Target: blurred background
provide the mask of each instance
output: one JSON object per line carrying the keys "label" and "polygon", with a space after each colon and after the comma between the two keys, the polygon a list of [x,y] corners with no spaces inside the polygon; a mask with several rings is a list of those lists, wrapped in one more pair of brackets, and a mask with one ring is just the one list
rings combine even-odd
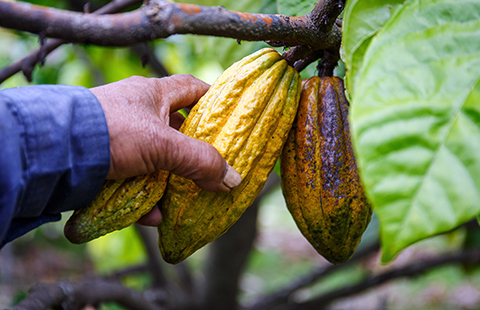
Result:
{"label": "blurred background", "polygon": [[[0,89],[37,84],[63,84],[90,87],[116,81],[134,75],[149,77],[188,73],[211,84],[231,64],[254,51],[267,45],[263,42],[238,42],[234,39],[185,35],[175,35],[168,38],[128,48],[108,48],[93,46],[66,44],[49,54],[43,66],[36,66],[30,84],[20,72],[0,84]],[[38,283],[54,283],[60,280],[75,280],[94,275],[106,276],[117,275],[125,286],[141,291],[149,287],[155,277],[147,271],[149,255],[142,232],[135,225],[82,245],[71,245],[63,235],[63,226],[70,214],[65,213],[61,222],[47,224],[10,243],[0,251],[0,307],[10,307],[23,300],[32,286]],[[318,254],[302,236],[285,206],[278,179],[262,195],[258,202],[258,213],[253,219],[256,224],[255,237],[239,278],[238,300],[241,306],[250,306],[266,295],[273,294],[331,265]],[[478,266],[465,264],[446,264],[411,277],[400,277],[341,298],[333,298],[330,309],[480,309],[480,271]],[[400,254],[392,264],[384,265],[379,264],[379,254],[374,250],[352,264],[341,265],[332,272],[295,291],[289,298],[301,301],[360,283],[367,278],[405,267],[423,260],[473,247],[480,242],[477,222],[472,222],[449,233],[426,240],[412,246]],[[0,28],[0,69],[20,59],[40,45],[38,36]],[[221,5],[230,10],[247,12],[276,14],[283,3],[279,1],[238,0],[233,2],[224,0],[201,0],[197,1],[182,1],[204,5]],[[184,264],[194,282],[203,283],[209,258],[209,244],[189,258]],[[32,3],[66,9],[81,11],[85,3],[80,0],[39,0]],[[377,243],[379,226],[374,217],[357,251]],[[304,79],[315,74],[315,63],[301,72]],[[101,310],[124,309],[113,303],[100,305]],[[91,3],[92,11],[108,2],[95,0]],[[160,262],[168,276],[172,266]],[[344,72],[341,64],[335,73],[341,77]],[[148,229],[150,234],[156,235],[156,229]]]}

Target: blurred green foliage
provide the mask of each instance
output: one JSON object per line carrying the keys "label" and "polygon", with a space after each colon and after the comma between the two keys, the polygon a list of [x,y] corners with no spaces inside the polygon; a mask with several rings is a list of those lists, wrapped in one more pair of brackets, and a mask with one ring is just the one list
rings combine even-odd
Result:
{"label": "blurred green foliage", "polygon": [[115,303],[104,303],[103,305],[102,303],[98,309],[99,310],[127,310],[127,308],[125,308]]}
{"label": "blurred green foliage", "polygon": [[139,265],[146,262],[146,254],[141,240],[133,225],[122,230],[111,233],[87,243],[86,246],[95,268],[99,274],[108,274],[118,270],[120,270],[133,265]]}
{"label": "blurred green foliage", "polygon": [[278,10],[280,14],[291,16],[300,16],[308,13],[311,12],[317,1],[315,0],[277,0]]}

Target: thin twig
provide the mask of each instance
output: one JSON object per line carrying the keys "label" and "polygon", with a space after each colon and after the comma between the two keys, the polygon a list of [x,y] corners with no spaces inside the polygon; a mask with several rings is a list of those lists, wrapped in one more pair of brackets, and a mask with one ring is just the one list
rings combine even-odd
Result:
{"label": "thin twig", "polygon": [[148,264],[142,264],[140,265],[133,266],[120,270],[116,271],[106,276],[106,278],[113,279],[120,279],[124,277],[136,274],[145,273],[149,272]]}
{"label": "thin twig", "polygon": [[[28,54],[24,58],[9,65],[0,70],[0,84],[10,77],[19,72],[22,71],[28,82],[32,82],[32,73],[36,64],[43,64],[46,57],[48,55],[58,47],[69,42],[61,39],[50,39],[33,51]],[[127,8],[142,2],[141,0],[113,0],[113,1],[100,8],[92,13],[97,15],[104,14],[108,14],[120,12]]]}

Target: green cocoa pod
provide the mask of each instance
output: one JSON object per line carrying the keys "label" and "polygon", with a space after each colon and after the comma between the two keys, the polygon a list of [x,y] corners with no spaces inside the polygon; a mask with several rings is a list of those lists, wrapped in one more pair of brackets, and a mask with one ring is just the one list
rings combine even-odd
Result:
{"label": "green cocoa pod", "polygon": [[133,224],[153,208],[163,195],[165,189],[168,172],[160,170],[154,173],[130,178],[122,180],[107,180],[101,190],[93,201],[87,206],[75,211],[66,223],[64,229],[64,234],[69,241],[76,244],[84,243],[92,240],[111,232],[122,229]]}

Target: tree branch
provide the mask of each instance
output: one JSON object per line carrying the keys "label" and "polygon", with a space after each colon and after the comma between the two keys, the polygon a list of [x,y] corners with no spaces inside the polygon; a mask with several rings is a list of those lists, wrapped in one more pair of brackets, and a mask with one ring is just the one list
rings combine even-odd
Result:
{"label": "tree branch", "polygon": [[[339,28],[336,24],[337,18],[344,8],[345,1],[341,0],[319,0],[316,4],[312,12],[306,15],[306,16],[318,31],[327,33],[336,27]],[[287,61],[291,65],[299,72],[306,68],[309,64],[317,60],[330,50],[329,54],[339,55],[340,44],[340,40],[337,44],[325,48],[319,49],[312,45],[298,45],[293,47],[282,55]],[[276,45],[282,46],[282,42],[272,42]],[[338,60],[335,62],[333,68],[336,66]],[[332,61],[328,60],[330,64]],[[332,70],[332,76],[333,74],[333,69]]]}
{"label": "tree branch", "polygon": [[360,283],[343,287],[337,290],[324,294],[304,303],[300,303],[287,308],[290,310],[316,310],[323,309],[334,300],[355,294],[394,279],[404,277],[413,277],[418,276],[432,269],[443,265],[459,263],[465,262],[480,263],[480,252],[479,248],[474,250],[440,256],[436,258],[413,263],[407,266],[383,273],[377,276],[368,277]]}
{"label": "tree branch", "polygon": [[337,18],[344,8],[345,4],[345,0],[319,0],[310,14],[310,18],[319,30],[324,32],[328,31],[332,28],[335,23]]}
{"label": "tree branch", "polygon": [[237,300],[239,280],[252,248],[256,233],[256,224],[259,204],[264,197],[274,188],[280,184],[280,179],[276,173],[271,173],[264,187],[253,203],[245,212],[237,222],[223,235],[215,240],[209,247],[210,252],[208,257],[204,275],[205,280],[205,284],[201,286],[201,303],[198,309],[219,310],[233,310],[238,308]]}
{"label": "tree branch", "polygon": [[286,60],[288,64],[293,66],[295,62],[308,56],[312,54],[313,51],[312,48],[306,45],[299,45],[291,48],[282,55],[282,57]]}
{"label": "tree branch", "polygon": [[51,308],[56,308],[78,310],[82,309],[85,305],[95,305],[104,302],[114,302],[127,308],[133,310],[161,310],[158,306],[148,300],[140,293],[123,286],[120,282],[99,278],[87,278],[80,282],[60,281],[53,284],[38,284],[32,288],[29,295],[19,304],[11,310],[43,310]]}
{"label": "tree branch", "polygon": [[142,265],[137,265],[133,266],[123,269],[115,271],[104,278],[115,280],[118,280],[126,276],[143,273],[148,273],[150,272],[148,264],[140,264]]}
{"label": "tree branch", "polygon": [[293,65],[294,68],[299,72],[300,72],[306,68],[307,66],[316,61],[324,55],[324,50],[318,50],[313,52],[305,57],[296,61]]}
{"label": "tree branch", "polygon": [[287,304],[292,294],[299,290],[304,288],[312,284],[331,273],[356,263],[369,255],[378,251],[380,247],[379,242],[373,242],[373,243],[358,251],[357,251],[349,261],[345,263],[336,265],[330,265],[323,267],[317,269],[305,276],[298,279],[287,287],[272,294],[263,297],[255,302],[248,310],[259,310],[274,309],[278,306]]}
{"label": "tree branch", "polygon": [[157,243],[158,237],[155,228],[138,225],[134,225],[141,238],[145,247],[148,257],[148,269],[153,281],[153,287],[157,288],[161,288],[165,289],[167,285],[167,280],[165,276],[160,262],[162,258],[159,252]]}
{"label": "tree branch", "polygon": [[169,74],[166,69],[157,57],[154,52],[152,48],[146,43],[142,43],[134,45],[130,48],[141,57],[142,61],[142,65],[150,65],[153,70],[158,77],[162,77],[169,76]]}
{"label": "tree branch", "polygon": [[0,1],[0,26],[38,34],[47,37],[53,37],[76,43],[91,44],[106,46],[129,46],[139,42],[169,37],[174,34],[195,34],[228,37],[249,41],[259,41],[264,40],[281,41],[290,46],[299,45],[308,45],[318,49],[323,49],[340,46],[341,38],[341,30],[335,25],[328,31],[319,31],[312,22],[308,14],[300,17],[290,17],[282,15],[255,14],[236,12],[227,10],[222,7],[212,7],[178,3],[171,3],[161,0],[151,0],[140,8],[131,12],[112,15],[105,15],[97,16],[51,8],[47,8],[20,2],[8,2]]}
{"label": "tree branch", "polygon": [[[333,45],[328,48],[333,51],[337,51],[340,45],[340,30],[335,24],[336,18],[343,9],[345,1],[337,0],[319,0],[310,14],[297,18],[278,15],[252,14],[228,11],[218,7],[203,7],[185,4],[173,4],[158,0],[156,4],[150,5],[151,9],[143,8],[143,14],[152,13],[146,19],[152,18],[156,21],[150,21],[152,28],[157,28],[158,24],[172,33],[192,33],[222,36],[221,22],[212,23],[211,27],[203,27],[219,16],[219,19],[230,19],[229,24],[236,32],[245,30],[247,36],[251,34],[257,35],[259,25],[263,20],[263,26],[262,32],[269,28],[282,26],[279,33],[298,32],[298,26],[304,32],[310,32],[320,34],[318,39],[324,42],[329,33],[333,34]],[[0,26],[10,27],[15,29],[39,33],[40,37],[50,36],[45,27],[56,29],[54,33],[62,32],[63,27],[70,27],[72,32],[77,32],[76,25],[80,24],[84,25],[84,29],[79,31],[85,33],[80,43],[93,43],[88,27],[95,27],[95,33],[105,37],[112,34],[104,34],[98,25],[82,21],[84,14],[61,10],[49,9],[18,3],[12,7],[4,6],[0,3],[0,17],[5,16],[0,22]],[[30,53],[24,58],[0,70],[0,83],[21,70],[29,82],[34,68],[37,63],[42,64],[46,56],[61,45],[70,42],[77,42],[70,32],[64,39],[54,39],[47,41],[36,50]],[[286,52],[284,56],[290,64],[300,71],[321,56],[324,51],[314,50],[318,43],[310,40],[308,45],[301,45]],[[141,2],[140,0],[114,0],[92,14],[98,15],[116,13]],[[150,59],[154,70],[161,76],[168,75],[162,65],[158,63],[148,50],[141,44],[130,43],[137,51],[141,49],[142,61]],[[290,46],[295,44],[282,37],[282,41],[276,41],[266,33],[266,42],[276,46]],[[124,14],[112,18],[118,23],[136,23],[128,16]],[[33,14],[42,15],[24,22],[24,14]],[[166,37],[170,35],[162,28],[158,37]],[[20,29],[19,24],[29,23],[28,29]],[[123,45],[119,42],[106,44],[102,43],[97,45]],[[19,16],[11,16],[10,10],[16,10]],[[235,25],[231,20],[244,20]],[[231,37],[228,30],[222,31],[227,32],[224,36]],[[73,23],[66,24],[74,16]],[[282,27],[289,24],[291,29]],[[38,22],[31,25],[33,19]],[[57,16],[56,20],[50,21]]]}
{"label": "tree branch", "polygon": [[[162,302],[174,308],[181,308],[185,305],[191,304],[193,283],[189,272],[183,262],[174,266],[164,263],[162,258],[158,249],[158,234],[156,228],[138,225],[134,225],[142,238],[148,254],[149,259],[148,260],[149,272],[154,280],[153,285],[154,295],[160,298]],[[176,271],[178,276],[177,281],[172,281],[172,268]]]}
{"label": "tree branch", "polygon": [[[34,68],[37,63],[42,64],[47,55],[60,46],[69,42],[61,39],[52,39],[47,41],[38,48],[30,53],[22,59],[9,65],[1,70],[0,71],[0,84],[10,77],[19,72],[22,71],[27,80],[30,82],[32,81],[32,73]],[[114,0],[92,13],[97,15],[115,13],[119,12],[141,2],[141,0]],[[0,16],[2,13],[1,2],[0,4]]]}

